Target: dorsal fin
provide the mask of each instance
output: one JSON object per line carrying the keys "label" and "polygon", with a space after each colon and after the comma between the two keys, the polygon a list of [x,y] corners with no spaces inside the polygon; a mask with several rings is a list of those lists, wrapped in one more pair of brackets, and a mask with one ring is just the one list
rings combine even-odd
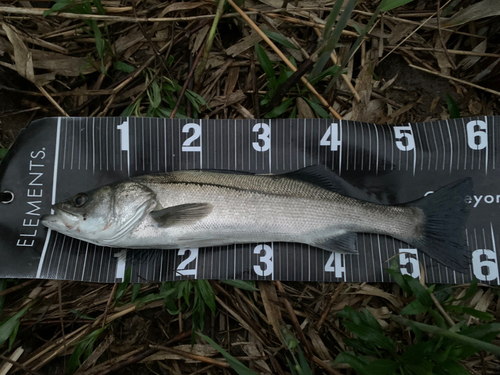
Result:
{"label": "dorsal fin", "polygon": [[303,181],[343,195],[349,195],[349,191],[351,187],[349,183],[348,183],[331,170],[325,166],[320,164],[318,164],[299,169],[299,170],[280,175],[281,176]]}

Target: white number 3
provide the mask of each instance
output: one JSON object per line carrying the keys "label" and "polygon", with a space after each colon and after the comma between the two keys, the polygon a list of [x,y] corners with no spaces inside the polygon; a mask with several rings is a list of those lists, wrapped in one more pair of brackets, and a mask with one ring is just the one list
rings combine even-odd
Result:
{"label": "white number 3", "polygon": [[[262,245],[257,245],[254,249],[254,254],[261,254],[263,250],[264,254],[259,257],[260,265],[254,265],[253,269],[256,274],[260,276],[270,276],[273,272],[273,249],[268,245],[264,245],[260,244]],[[262,265],[266,265],[263,269]]]}

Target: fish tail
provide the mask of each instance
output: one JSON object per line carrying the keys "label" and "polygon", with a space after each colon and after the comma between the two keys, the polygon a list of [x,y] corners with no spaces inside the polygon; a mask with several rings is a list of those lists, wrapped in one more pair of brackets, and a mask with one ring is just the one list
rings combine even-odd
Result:
{"label": "fish tail", "polygon": [[421,199],[405,204],[404,206],[420,208],[424,214],[424,222],[419,225],[417,239],[408,239],[404,241],[419,249],[438,262],[459,272],[466,272],[470,266],[470,259],[471,255],[466,246],[465,224],[470,210],[464,197],[473,195],[472,178],[466,178],[450,184]]}

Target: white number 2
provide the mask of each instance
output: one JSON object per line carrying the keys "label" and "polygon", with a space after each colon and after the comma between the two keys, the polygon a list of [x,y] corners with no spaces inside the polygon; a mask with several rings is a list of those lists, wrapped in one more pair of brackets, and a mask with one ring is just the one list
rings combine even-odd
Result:
{"label": "white number 2", "polygon": [[410,151],[414,149],[415,143],[412,129],[410,125],[405,126],[394,126],[394,132],[396,140],[396,145],[399,150],[404,151]]}
{"label": "white number 2", "polygon": [[[260,276],[270,276],[273,272],[273,249],[268,245],[264,245],[260,244],[255,247],[253,253],[260,255],[259,259],[259,265],[253,265],[253,269],[256,274]],[[260,256],[263,250],[264,254]],[[262,264],[266,266],[263,269]]]}
{"label": "white number 2", "polygon": [[192,128],[195,132],[189,137],[185,140],[182,146],[182,151],[189,152],[201,152],[201,143],[200,141],[200,146],[193,146],[192,143],[196,140],[200,138],[201,134],[201,126],[198,124],[192,123],[188,123],[183,126],[182,131],[184,133],[188,133]]}
{"label": "white number 2", "polygon": [[[487,147],[487,126],[486,122],[478,120],[474,120],[467,123],[467,133],[468,145],[471,149],[476,150],[481,150]],[[478,130],[475,129],[478,128]]]}
{"label": "white number 2", "polygon": [[[187,250],[189,252],[189,256],[178,265],[176,272],[180,275],[187,276],[191,275],[197,277],[198,255],[198,248],[190,248],[188,249],[180,249],[178,252],[178,256],[184,256]],[[191,262],[195,261],[194,269],[185,269]]]}
{"label": "white number 2", "polygon": [[338,151],[338,150],[342,143],[341,140],[341,135],[339,129],[339,124],[337,123],[332,123],[325,133],[324,134],[320,141],[320,145],[323,146],[330,146],[330,150],[333,151]]}
{"label": "white number 2", "polygon": [[[420,278],[420,268],[418,258],[418,253],[416,249],[399,249],[399,259],[401,274],[410,276],[414,278]],[[410,266],[411,271],[408,270],[408,266]]]}
{"label": "white number 2", "polygon": [[342,257],[342,253],[332,252],[325,265],[325,272],[334,272],[335,274],[335,278],[342,278],[343,273],[345,276],[345,263],[343,266]]}
{"label": "white number 2", "polygon": [[254,133],[258,133],[258,139],[263,142],[262,146],[259,141],[255,142],[252,143],[253,148],[257,151],[262,152],[268,151],[270,148],[270,127],[268,124],[264,123],[257,123],[259,124],[255,124],[252,130]]}
{"label": "white number 2", "polygon": [[491,281],[497,279],[499,275],[497,261],[497,257],[495,252],[491,250],[483,249],[477,249],[472,254],[473,272],[477,279],[481,281]]}

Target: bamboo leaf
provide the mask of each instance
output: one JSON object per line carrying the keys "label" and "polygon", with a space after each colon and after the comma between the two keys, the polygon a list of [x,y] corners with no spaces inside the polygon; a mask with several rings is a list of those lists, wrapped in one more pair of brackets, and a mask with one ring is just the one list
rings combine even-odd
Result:
{"label": "bamboo leaf", "polygon": [[217,344],[210,338],[206,336],[199,332],[197,334],[207,342],[214,348],[222,354],[222,355],[228,362],[235,371],[240,375],[256,375],[258,374],[251,370],[227,352]]}

